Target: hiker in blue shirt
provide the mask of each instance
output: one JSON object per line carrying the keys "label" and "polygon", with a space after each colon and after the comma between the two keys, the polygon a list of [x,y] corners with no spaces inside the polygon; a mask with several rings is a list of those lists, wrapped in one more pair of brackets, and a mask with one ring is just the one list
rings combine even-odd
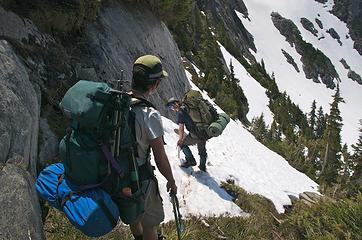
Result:
{"label": "hiker in blue shirt", "polygon": [[[177,123],[179,127],[178,130],[179,139],[177,144],[181,149],[185,155],[185,159],[186,161],[181,164],[181,168],[182,167],[196,166],[196,161],[189,147],[191,145],[197,145],[198,151],[200,157],[200,161],[199,170],[206,172],[206,163],[207,157],[206,144],[206,140],[198,136],[196,126],[191,118],[185,110],[181,102],[173,98],[170,98],[166,105],[172,111],[177,113]],[[185,135],[185,126],[189,133]]]}

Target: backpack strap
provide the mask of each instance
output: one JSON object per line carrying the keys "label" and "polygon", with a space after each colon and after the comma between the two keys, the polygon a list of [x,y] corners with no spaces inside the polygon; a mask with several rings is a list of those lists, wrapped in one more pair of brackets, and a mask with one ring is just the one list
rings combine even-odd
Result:
{"label": "backpack strap", "polygon": [[136,99],[136,100],[132,102],[131,100],[131,108],[134,107],[138,106],[151,107],[157,110],[157,109],[152,103],[147,100],[143,98],[137,97],[135,95],[131,94],[130,95],[132,98]]}
{"label": "backpack strap", "polygon": [[[151,149],[150,145],[147,150],[147,157],[145,165],[139,166],[139,171],[143,173],[143,177],[141,177],[141,180],[152,179],[157,183],[157,180],[153,172],[154,168],[151,164],[149,160],[148,160],[150,155]],[[135,119],[135,113],[131,111],[129,115],[129,122],[133,137],[134,137],[134,144],[135,142],[134,151],[134,156],[138,157],[137,144],[136,138]],[[130,95],[134,98],[138,100],[131,102],[131,108],[134,107],[140,106],[141,107],[149,107],[153,108],[157,110],[157,109],[152,103],[145,99],[136,97],[134,95]],[[158,186],[158,184],[156,184],[157,188],[157,192],[159,193]],[[165,145],[166,144],[163,137],[162,138],[162,139]]]}
{"label": "backpack strap", "polygon": [[[131,130],[134,143],[134,156],[137,157],[138,157],[137,145],[135,124],[135,114],[132,110],[129,115],[129,122]],[[153,108],[157,110],[157,109],[152,103],[147,100],[146,99],[137,97],[132,94],[130,96],[135,99],[137,99],[135,101],[131,101],[131,106],[130,104],[131,109],[135,107],[149,107]],[[151,151],[150,145],[147,151],[147,156],[149,156]]]}

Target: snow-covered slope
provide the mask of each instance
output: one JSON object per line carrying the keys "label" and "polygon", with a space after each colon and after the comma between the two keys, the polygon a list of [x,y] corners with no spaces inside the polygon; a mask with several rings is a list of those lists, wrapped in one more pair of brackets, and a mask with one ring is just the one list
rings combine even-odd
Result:
{"label": "snow-covered slope", "polygon": [[[221,136],[207,141],[208,158],[207,173],[200,172],[197,167],[186,169],[179,168],[180,162],[176,145],[178,137],[173,131],[178,126],[166,118],[162,118],[165,131],[166,150],[171,164],[178,187],[178,195],[181,207],[181,213],[185,216],[193,215],[210,216],[228,215],[235,216],[246,215],[232,202],[232,198],[223,189],[219,187],[220,182],[229,179],[235,180],[235,184],[239,185],[247,191],[253,193],[258,193],[272,200],[277,210],[283,212],[283,205],[291,203],[288,195],[298,196],[299,192],[310,191],[317,192],[318,185],[302,173],[299,172],[292,167],[279,155],[271,151],[259,142],[244,128],[240,122],[231,121]],[[157,171],[161,193],[166,211],[166,221],[173,219],[172,207],[168,199],[168,195],[165,188],[166,182],[162,175]],[[191,148],[196,158],[198,159],[196,146]],[[192,88],[198,89],[191,81]],[[204,92],[203,96],[211,101]],[[190,77],[190,73],[186,72],[187,76]],[[181,152],[179,157],[184,158]]]}
{"label": "snow-covered slope", "polygon": [[[348,29],[345,24],[329,12],[333,5],[333,0],[329,0],[326,4],[319,3],[314,0],[301,0],[293,2],[289,0],[280,0],[276,1],[262,0],[243,0],[248,9],[250,21],[243,17],[242,13],[237,13],[242,22],[249,32],[253,35],[255,44],[258,52],[254,54],[258,61],[264,60],[266,69],[270,74],[274,72],[277,84],[281,91],[286,91],[294,102],[299,105],[304,112],[309,112],[312,104],[313,99],[317,101],[317,106],[322,106],[325,112],[329,112],[329,104],[332,100],[331,96],[334,94],[334,90],[327,89],[324,84],[319,84],[314,82],[310,79],[306,79],[302,66],[301,57],[297,52],[285,39],[274,26],[271,19],[271,15],[272,11],[280,13],[284,17],[292,20],[297,26],[301,32],[303,39],[322,51],[331,61],[335,67],[341,79],[340,87],[345,103],[340,105],[341,114],[343,118],[342,141],[351,144],[355,143],[358,138],[359,119],[362,119],[362,111],[360,105],[362,98],[362,86],[347,77],[348,70],[344,68],[340,61],[343,58],[356,73],[362,76],[362,58],[353,47],[353,43],[350,37],[348,37]],[[259,115],[260,107],[265,106],[264,96],[260,94],[260,90],[255,94],[250,92],[246,86],[242,85],[246,96],[251,104],[248,117],[255,114]],[[318,31],[318,36],[315,36],[304,28],[300,21],[302,17],[309,19]],[[236,75],[242,82],[245,78],[248,82],[251,78],[245,75],[244,70],[240,64],[235,63],[233,58]],[[283,49],[293,57],[301,72],[299,73],[287,62],[280,49]],[[334,28],[341,38],[342,46],[325,31],[330,28]],[[221,47],[226,62],[230,62],[230,57],[223,47]],[[319,28],[315,21],[317,17],[323,24],[323,29]],[[269,116],[269,110],[265,107],[264,114]],[[317,39],[323,36],[326,38],[319,40]],[[259,105],[252,102],[259,101]],[[252,99],[258,97],[258,99]]]}
{"label": "snow-covered slope", "polygon": [[[293,66],[287,63],[281,49],[283,49],[293,57],[299,69],[303,69],[299,54],[285,39],[274,26],[270,16],[272,12],[279,12],[283,17],[293,20],[301,32],[303,39],[322,51],[333,63],[341,79],[340,88],[346,103],[340,106],[344,123],[342,135],[343,141],[351,144],[355,142],[358,136],[358,120],[362,118],[362,112],[359,106],[362,99],[362,87],[347,77],[348,72],[340,62],[343,57],[351,68],[362,76],[362,58],[353,47],[352,39],[345,37],[349,34],[347,27],[328,11],[333,7],[333,1],[329,1],[324,5],[313,0],[302,0],[292,3],[288,0],[269,1],[265,0],[244,0],[248,10],[250,20],[243,18],[242,14],[237,13],[244,25],[253,36],[258,51],[254,54],[258,61],[264,60],[266,69],[270,74],[274,72],[277,83],[281,91],[286,91],[297,105],[304,111],[309,113],[313,99],[317,101],[317,107],[322,106],[327,113],[335,90],[328,89],[324,84],[318,84],[307,78],[302,70],[299,74]],[[176,148],[177,136],[173,130],[178,126],[164,117],[163,122],[165,130],[166,148],[179,190],[178,194],[181,205],[181,211],[184,216],[194,215],[211,216],[217,216],[227,214],[234,216],[241,216],[246,214],[234,204],[231,197],[219,186],[220,182],[230,179],[250,193],[256,193],[264,196],[271,200],[279,212],[283,212],[283,205],[291,203],[288,195],[298,196],[299,193],[306,191],[318,192],[318,185],[304,174],[299,172],[289,165],[287,161],[258,142],[243,126],[240,122],[231,121],[224,132],[220,137],[209,140],[207,144],[208,156],[208,173],[200,172],[197,167],[183,169],[179,167],[180,163],[179,154]],[[226,63],[231,60],[234,67],[235,76],[240,80],[240,84],[248,100],[250,110],[247,116],[250,120],[263,112],[267,123],[272,123],[272,114],[268,108],[268,99],[265,93],[265,89],[250,76],[245,69],[220,43],[219,45]],[[167,181],[157,172],[166,211],[166,221],[173,218],[172,208],[165,187]],[[315,18],[321,20],[324,26],[323,30],[314,24],[318,31],[317,37],[303,28],[300,21],[302,17],[306,18],[315,23]],[[342,46],[325,31],[333,27],[341,37]],[[197,157],[197,147],[192,147],[193,154]],[[194,84],[190,82],[193,88],[198,89]],[[186,71],[187,76],[191,79],[191,75]],[[204,97],[208,98],[204,91]]]}

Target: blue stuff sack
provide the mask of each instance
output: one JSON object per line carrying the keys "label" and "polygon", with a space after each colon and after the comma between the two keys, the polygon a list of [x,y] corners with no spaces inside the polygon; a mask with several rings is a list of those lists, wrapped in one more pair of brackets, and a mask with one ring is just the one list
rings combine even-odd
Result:
{"label": "blue stuff sack", "polygon": [[117,224],[119,216],[119,211],[117,205],[112,200],[109,194],[99,188],[94,188],[82,191],[80,187],[70,183],[67,179],[63,178],[64,168],[63,163],[59,163],[55,164],[52,164],[41,172],[35,184],[37,191],[42,198],[48,201],[51,206],[63,211],[72,224],[86,235],[92,237],[97,237],[105,235],[113,229]]}
{"label": "blue stuff sack", "polygon": [[117,205],[112,200],[109,194],[99,188],[90,189],[83,192],[76,192],[80,189],[65,179],[59,185],[58,195],[63,200],[63,211],[71,223],[80,230],[87,236],[96,237],[103,236],[112,230],[117,224],[119,216],[119,211]]}
{"label": "blue stuff sack", "polygon": [[48,202],[51,206],[56,208],[61,211],[61,200],[60,202],[57,196],[57,190],[60,176],[64,173],[64,167],[62,163],[56,163],[58,164],[53,164],[49,166],[42,171],[40,173],[35,183],[35,187],[40,197]]}

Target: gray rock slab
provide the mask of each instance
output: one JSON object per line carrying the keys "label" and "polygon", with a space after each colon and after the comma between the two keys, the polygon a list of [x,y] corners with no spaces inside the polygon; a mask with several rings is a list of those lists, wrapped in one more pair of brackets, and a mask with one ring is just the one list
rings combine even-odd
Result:
{"label": "gray rock slab", "polygon": [[88,26],[87,31],[89,41],[92,51],[91,57],[99,78],[103,81],[107,81],[119,79],[121,70],[124,70],[124,79],[131,82],[132,66],[135,60],[140,56],[146,54],[151,54],[159,56],[164,65],[164,69],[169,73],[169,77],[161,82],[160,86],[150,99],[160,111],[163,115],[167,116],[170,114],[164,106],[168,98],[173,97],[180,98],[190,87],[183,69],[181,55],[172,35],[164,24],[147,9],[131,7],[117,1],[109,1],[109,4],[102,7],[96,22]]}
{"label": "gray rock slab", "polygon": [[41,217],[41,211],[39,205],[37,194],[34,187],[34,180],[29,173],[18,166],[13,164],[6,164],[0,171],[0,219],[0,240],[31,240],[39,240],[44,239]]}
{"label": "gray rock slab", "polygon": [[28,75],[24,65],[17,56],[9,43],[5,40],[0,40],[0,138],[5,142],[0,142],[1,155],[0,162],[4,163],[15,155],[19,155],[23,157],[22,165],[29,170],[32,175],[36,177],[36,166],[38,146],[38,136],[40,108],[37,95],[32,84],[30,83]]}

